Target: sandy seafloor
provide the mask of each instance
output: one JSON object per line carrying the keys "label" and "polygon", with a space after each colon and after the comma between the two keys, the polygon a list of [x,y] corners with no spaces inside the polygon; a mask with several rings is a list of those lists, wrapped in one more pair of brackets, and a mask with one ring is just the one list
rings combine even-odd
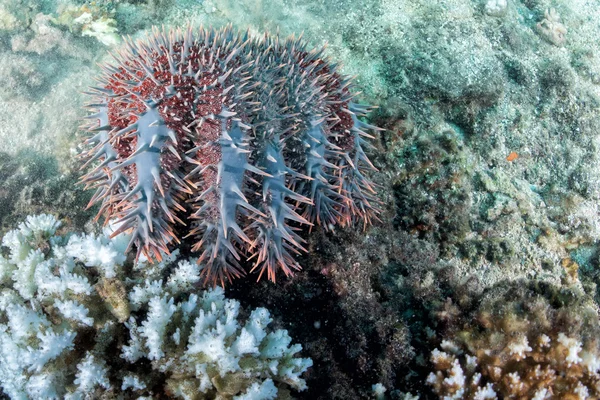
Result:
{"label": "sandy seafloor", "polygon": [[[381,172],[373,175],[385,205],[380,222],[367,229],[340,229],[330,234],[315,229],[309,237],[309,253],[299,260],[305,269],[293,278],[273,284],[240,278],[226,292],[247,307],[269,307],[279,327],[285,327],[315,365],[305,375],[309,389],[294,396],[309,399],[411,398],[434,399],[453,389],[448,380],[455,359],[463,367],[465,393],[454,398],[474,398],[473,374],[482,373],[482,382],[493,382],[498,398],[508,398],[521,385],[529,390],[523,399],[552,386],[558,378],[540,383],[530,376],[537,363],[571,371],[581,366],[575,379],[588,386],[588,398],[594,398],[595,372],[582,367],[584,358],[567,361],[569,346],[560,347],[559,334],[579,342],[590,357],[600,354],[598,334],[600,202],[600,4],[594,0],[364,0],[203,0],[60,1],[0,0],[0,226],[5,233],[28,215],[42,212],[57,215],[73,230],[93,230],[94,210],[84,211],[91,194],[74,185],[79,175],[77,158],[85,134],[78,131],[86,87],[92,84],[100,63],[109,60],[108,51],[119,46],[119,35],[142,36],[152,25],[179,26],[203,24],[218,27],[228,24],[257,34],[279,30],[281,36],[302,33],[312,47],[328,44],[326,55],[340,63],[343,73],[354,75],[360,101],[378,106],[369,121],[385,129],[374,142],[371,158]],[[553,354],[526,355],[537,350],[535,340],[546,335],[557,349]],[[575,389],[554,387],[554,398],[564,398]],[[430,355],[436,348],[446,354],[448,365]],[[513,350],[526,337],[525,350]]]}

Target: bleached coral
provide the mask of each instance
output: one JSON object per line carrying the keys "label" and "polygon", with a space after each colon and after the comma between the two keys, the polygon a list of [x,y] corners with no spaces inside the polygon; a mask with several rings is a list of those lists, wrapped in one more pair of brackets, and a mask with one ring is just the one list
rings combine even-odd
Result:
{"label": "bleached coral", "polygon": [[0,260],[0,384],[7,395],[16,399],[66,398],[71,400],[102,397],[104,393],[118,394],[118,398],[152,398],[158,388],[172,398],[275,399],[282,388],[305,389],[307,384],[300,376],[313,364],[310,359],[295,357],[301,349],[284,330],[270,331],[268,326],[273,319],[265,308],[253,309],[245,319],[238,301],[225,298],[222,288],[192,293],[198,280],[199,266],[186,260],[176,260],[178,252],[166,257],[162,263],[150,264],[145,259],[132,266],[126,264],[124,240],[121,235],[109,240],[110,226],[100,235],[53,236],[60,225],[53,216],[29,217],[18,229],[8,233],[2,242],[9,250]]}
{"label": "bleached coral", "polygon": [[260,384],[256,383],[252,384],[244,394],[234,397],[234,400],[271,400],[277,398],[277,389],[271,379],[268,379]]}
{"label": "bleached coral", "polygon": [[537,390],[532,398],[532,400],[544,400],[548,398],[550,396],[547,389],[543,388],[538,390]]}
{"label": "bleached coral", "polygon": [[94,322],[93,318],[87,316],[89,311],[84,305],[80,304],[73,300],[63,301],[56,299],[53,306],[57,308],[64,318],[71,320],[76,321],[88,326],[92,326],[93,322]]}
{"label": "bleached coral", "polygon": [[126,258],[125,255],[118,250],[109,239],[104,236],[86,235],[72,235],[69,239],[68,243],[64,248],[68,257],[76,258],[87,266],[92,266],[103,269],[103,273],[106,278],[114,278],[118,271],[119,266],[123,264]]}
{"label": "bleached coral", "polygon": [[566,348],[566,355],[565,359],[569,366],[572,364],[579,364],[582,360],[578,355],[582,348],[581,342],[574,338],[568,338],[565,334],[561,332],[558,336],[557,340],[560,344]]}
{"label": "bleached coral", "polygon": [[108,369],[107,369],[103,360],[96,361],[93,355],[88,353],[84,358],[77,366],[78,371],[74,382],[77,386],[77,392],[84,393],[90,391],[96,387],[100,386],[106,389],[110,388],[110,384],[107,377]]}
{"label": "bleached coral", "polygon": [[483,387],[479,387],[475,393],[473,399],[476,400],[490,400],[497,399],[497,395],[493,388],[492,384],[488,383]]}
{"label": "bleached coral", "polygon": [[532,348],[529,346],[528,341],[526,336],[523,336],[518,339],[510,342],[508,345],[509,352],[514,359],[518,361],[523,359],[526,357],[526,353],[531,352]]}

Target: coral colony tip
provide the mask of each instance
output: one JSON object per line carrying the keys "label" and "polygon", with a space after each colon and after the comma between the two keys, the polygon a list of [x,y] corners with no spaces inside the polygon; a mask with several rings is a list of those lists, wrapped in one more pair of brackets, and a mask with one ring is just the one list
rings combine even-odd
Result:
{"label": "coral colony tip", "polygon": [[190,236],[196,240],[192,250],[200,253],[205,282],[222,284],[244,274],[242,255],[253,262],[252,269],[274,281],[279,268],[287,275],[300,268],[294,256],[306,251],[300,229],[317,224],[328,228],[361,222],[366,226],[377,216],[379,203],[369,173],[376,170],[364,152],[373,133],[379,129],[360,120],[371,108],[353,102],[351,80],[343,76],[323,55],[323,49],[309,50],[301,38],[269,36],[258,38],[228,28],[191,30],[154,30],[149,37],[136,43],[127,39],[123,48],[114,55],[115,64],[103,66],[98,86],[89,91],[94,100],[86,106],[93,110],[87,129],[94,134],[85,142],[90,146],[82,156],[89,171],[82,179],[87,188],[96,188],[89,206],[101,202],[99,214],[121,223],[114,235],[128,231],[138,254],[161,261],[161,252],[168,253],[168,246]]}

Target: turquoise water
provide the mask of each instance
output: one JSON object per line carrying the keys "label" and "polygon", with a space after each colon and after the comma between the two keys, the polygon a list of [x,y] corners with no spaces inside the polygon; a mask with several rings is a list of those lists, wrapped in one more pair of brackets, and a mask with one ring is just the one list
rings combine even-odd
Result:
{"label": "turquoise water", "polygon": [[[600,7],[595,1],[499,0],[453,0],[285,1],[281,0],[197,1],[46,1],[0,0],[0,215],[2,235],[16,228],[29,215],[48,213],[62,220],[61,234],[101,231],[94,220],[99,205],[86,209],[93,192],[77,184],[87,132],[80,128],[89,96],[84,93],[124,44],[123,35],[142,41],[154,25],[169,28],[231,27],[255,37],[278,34],[282,38],[301,35],[310,48],[325,47],[324,54],[342,75],[352,76],[356,102],[376,106],[363,120],[380,127],[367,154],[379,172],[370,174],[382,204],[378,220],[367,226],[301,229],[307,251],[295,258],[303,269],[290,278],[278,274],[276,284],[249,275],[226,286],[226,297],[240,301],[244,318],[256,307],[270,309],[273,329],[287,329],[293,342],[303,345],[299,356],[312,359],[313,364],[302,376],[309,388],[300,392],[277,380],[279,397],[332,399],[527,398],[535,399],[600,398],[598,255],[600,180],[600,55],[598,49]],[[53,307],[39,306],[20,292],[16,272],[23,264],[2,259],[0,266],[2,293],[0,331],[15,333],[18,328],[8,323],[9,290],[17,291],[29,308],[48,314],[53,325],[63,326]],[[113,354],[91,339],[93,327],[80,330],[71,353],[60,353],[43,371],[46,381],[61,362],[71,385],[84,351]],[[152,389],[122,390],[122,398],[177,398],[164,387],[169,376],[153,377]],[[93,398],[120,398],[121,389],[108,390],[99,384],[87,394]],[[5,352],[0,358],[0,382],[6,391],[9,363]],[[130,337],[120,330],[106,335],[121,338],[113,343],[115,355]],[[29,246],[51,258],[47,236]],[[111,361],[110,385],[125,371],[120,363]],[[182,241],[181,255],[193,255],[193,242]],[[126,275],[136,251],[131,252],[121,279],[128,290]],[[149,374],[153,366],[147,359],[137,366]],[[4,239],[4,256],[10,259],[10,240]],[[40,346],[40,338],[33,335],[27,345]],[[172,265],[156,276],[166,281]],[[143,306],[137,322],[147,316]],[[35,279],[33,271],[20,280]]]}

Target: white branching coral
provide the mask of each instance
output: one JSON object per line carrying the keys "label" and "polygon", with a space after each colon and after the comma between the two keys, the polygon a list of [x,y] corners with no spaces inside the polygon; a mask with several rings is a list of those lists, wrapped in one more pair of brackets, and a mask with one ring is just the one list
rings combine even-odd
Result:
{"label": "white branching coral", "polygon": [[109,229],[100,235],[53,236],[60,224],[53,216],[44,215],[30,218],[16,230],[8,233],[2,242],[8,251],[0,260],[0,384],[5,394],[14,399],[62,398],[71,400],[104,397],[107,393],[118,398],[155,398],[158,390],[172,398],[275,399],[281,389],[305,390],[307,383],[300,377],[312,364],[311,359],[295,357],[302,348],[283,330],[271,331],[268,326],[272,320],[269,311],[263,308],[253,309],[245,319],[238,301],[225,298],[222,288],[193,292],[200,271],[197,265],[186,260],[177,260],[178,252],[174,252],[160,263],[151,264],[144,260],[133,266],[126,265],[125,249],[128,239],[121,235],[109,240]]}
{"label": "white branching coral", "polygon": [[[192,385],[195,391],[206,393],[226,387],[248,387],[251,383],[266,377],[282,382],[298,390],[305,390],[306,384],[299,376],[313,363],[308,359],[301,359],[293,356],[302,349],[300,345],[290,345],[291,339],[285,329],[267,333],[266,328],[271,321],[269,313],[265,308],[254,309],[245,324],[238,324],[240,307],[238,301],[226,299],[221,288],[215,288],[204,293],[201,299],[194,298],[192,302],[171,304],[162,299],[154,298],[157,310],[162,312],[150,311],[146,320],[140,328],[131,330],[131,343],[123,357],[139,356],[140,352],[153,361],[153,365],[162,371],[175,373],[184,370],[195,373],[195,378],[169,383],[170,392],[194,394],[188,390],[191,380],[196,382]],[[166,337],[164,342],[159,342],[145,335],[148,326],[156,326],[158,330],[163,330],[165,315],[174,313],[175,320],[184,319],[186,315],[196,315],[190,330],[175,330],[176,336]],[[187,350],[178,357],[173,357],[170,348],[181,347],[184,342]],[[165,356],[163,352],[166,347],[169,356]],[[136,324],[131,319],[128,324]]]}
{"label": "white branching coral", "polygon": [[579,353],[582,349],[582,345],[581,342],[574,338],[570,338],[565,335],[562,331],[558,336],[557,340],[560,344],[566,348],[566,355],[565,359],[569,366],[572,364],[578,364],[583,360],[579,357]]}
{"label": "white branching coral", "polygon": [[513,358],[517,361],[521,360],[525,358],[527,353],[532,351],[532,348],[529,346],[527,336],[522,336],[516,340],[511,341],[508,345],[509,352]]}
{"label": "white branching coral", "polygon": [[107,389],[111,387],[107,377],[108,369],[107,369],[103,360],[96,361],[93,355],[88,353],[83,360],[77,366],[78,371],[74,382],[77,386],[77,391],[81,393],[85,393],[90,391],[99,386]]}
{"label": "white branching coral", "polygon": [[88,317],[89,310],[84,306],[80,304],[73,300],[63,301],[56,299],[53,305],[57,308],[64,318],[79,322],[85,325],[92,326],[94,321],[92,317]]}
{"label": "white branching coral", "polygon": [[123,264],[126,257],[107,237],[103,236],[96,237],[95,235],[74,235],[70,237],[65,249],[67,256],[77,259],[88,267],[92,266],[103,270],[103,273],[106,278],[114,278],[118,272],[119,266]]}

